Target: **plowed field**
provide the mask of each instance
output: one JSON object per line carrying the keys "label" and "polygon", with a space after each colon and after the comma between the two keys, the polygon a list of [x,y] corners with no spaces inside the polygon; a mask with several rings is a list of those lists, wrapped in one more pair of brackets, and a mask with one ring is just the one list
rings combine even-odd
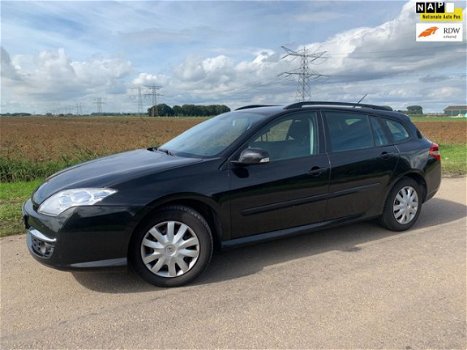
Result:
{"label": "plowed field", "polygon": [[[2,117],[0,121],[0,180],[5,181],[31,180],[37,178],[43,178],[57,171],[75,163],[105,155],[132,149],[160,145],[187,129],[204,120],[204,118],[148,118],[126,117],[17,117],[13,118]],[[441,145],[443,159],[448,160],[443,165],[448,172],[454,174],[463,173],[465,168],[466,121],[453,119],[445,121],[421,121],[416,123],[423,134],[431,140]],[[449,148],[456,147],[453,154]]]}
{"label": "plowed field", "polygon": [[467,139],[466,130],[467,123],[462,121],[456,122],[421,122],[416,124],[419,129],[423,134],[425,136],[431,140],[440,144],[465,144]]}

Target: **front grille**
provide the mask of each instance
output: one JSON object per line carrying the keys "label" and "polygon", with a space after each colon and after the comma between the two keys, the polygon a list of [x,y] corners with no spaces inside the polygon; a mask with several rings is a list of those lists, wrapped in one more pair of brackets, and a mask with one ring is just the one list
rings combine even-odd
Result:
{"label": "front grille", "polygon": [[38,231],[34,229],[29,230],[30,239],[30,243],[31,249],[34,253],[40,257],[45,258],[49,258],[52,256],[55,246],[55,239],[50,239],[45,236]]}

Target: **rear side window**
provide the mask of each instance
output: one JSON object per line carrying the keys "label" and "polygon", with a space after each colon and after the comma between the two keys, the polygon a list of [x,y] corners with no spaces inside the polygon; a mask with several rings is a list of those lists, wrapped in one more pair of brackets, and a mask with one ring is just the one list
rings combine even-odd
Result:
{"label": "rear side window", "polygon": [[372,126],[375,143],[376,146],[383,146],[388,145],[391,143],[390,142],[387,135],[386,134],[382,124],[382,121],[377,118],[373,117],[370,117],[371,125]]}
{"label": "rear side window", "polygon": [[362,115],[354,113],[338,112],[325,112],[327,126],[329,134],[331,149],[334,152],[362,149],[373,147],[373,138],[369,118],[367,115]]}
{"label": "rear side window", "polygon": [[410,136],[405,127],[400,123],[396,121],[385,119],[385,123],[386,123],[392,135],[394,142],[397,143],[405,140],[409,138]]}

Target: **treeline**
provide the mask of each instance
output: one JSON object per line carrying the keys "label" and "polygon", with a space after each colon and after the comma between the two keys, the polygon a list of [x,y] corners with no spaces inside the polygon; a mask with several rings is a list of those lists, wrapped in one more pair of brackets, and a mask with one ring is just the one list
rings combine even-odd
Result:
{"label": "treeline", "polygon": [[229,112],[230,108],[225,105],[203,105],[185,104],[181,106],[177,105],[171,107],[166,104],[159,104],[156,106],[154,106],[148,109],[148,115],[151,116],[211,116],[217,115],[222,113]]}
{"label": "treeline", "polygon": [[18,117],[26,116],[30,116],[33,114],[29,113],[23,112],[20,112],[16,113],[4,113],[0,114],[1,116]]}

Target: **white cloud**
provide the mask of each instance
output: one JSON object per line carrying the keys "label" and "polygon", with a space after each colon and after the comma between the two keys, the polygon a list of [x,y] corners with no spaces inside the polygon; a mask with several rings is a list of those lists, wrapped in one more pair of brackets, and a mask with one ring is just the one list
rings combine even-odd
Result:
{"label": "white cloud", "polygon": [[19,75],[18,75],[15,67],[11,61],[9,53],[2,47],[0,49],[1,71],[1,75],[2,79],[11,80],[15,81],[20,80],[20,79]]}
{"label": "white cloud", "polygon": [[126,83],[125,79],[132,71],[132,64],[128,61],[116,58],[93,58],[86,61],[74,61],[66,53],[64,49],[52,50],[45,50],[34,56],[21,55],[12,59],[9,64],[9,54],[2,47],[2,90],[7,96],[1,100],[4,106],[6,100],[19,98],[24,101],[23,110],[29,105],[39,106],[38,105],[62,103],[73,103],[85,99],[90,100],[95,97],[100,96],[126,93]]}
{"label": "white cloud", "polygon": [[[403,6],[399,15],[394,19],[378,26],[355,28],[335,35],[326,41],[304,45],[296,49],[307,48],[310,52],[327,51],[325,58],[317,61],[317,65],[309,65],[313,69],[327,76],[313,84],[313,97],[317,99],[346,100],[355,100],[367,92],[369,102],[394,104],[396,108],[403,108],[409,101],[432,104],[434,92],[426,93],[426,91],[434,88],[446,99],[446,103],[465,100],[465,87],[450,87],[449,85],[465,82],[465,75],[455,80],[448,78],[428,83],[417,77],[431,71],[437,72],[442,75],[445,68],[465,70],[465,46],[461,44],[441,43],[432,46],[415,42],[415,24],[417,20],[413,2],[408,2]],[[181,91],[192,100],[207,101],[220,101],[224,100],[234,106],[238,106],[249,97],[250,101],[258,101],[272,103],[286,103],[293,99],[295,94],[294,86],[290,82],[278,79],[278,74],[295,69],[300,65],[299,60],[281,59],[282,52],[269,49],[255,52],[250,59],[237,62],[223,55],[205,58],[190,57],[174,69],[174,78],[171,82],[170,89]]]}
{"label": "white cloud", "polygon": [[[193,44],[192,54],[185,57],[176,57],[173,65],[155,61],[153,69],[146,68],[137,70],[132,62],[112,54],[82,59],[71,56],[68,49],[43,50],[36,54],[18,54],[10,56],[2,48],[2,109],[7,105],[6,101],[26,101],[31,105],[45,101],[66,103],[85,99],[89,101],[98,96],[107,96],[107,106],[129,110],[136,109],[125,96],[130,93],[128,88],[153,84],[162,85],[163,101],[170,104],[193,103],[224,103],[232,107],[252,103],[287,103],[294,100],[296,84],[292,81],[277,77],[280,73],[296,69],[300,63],[298,59],[282,59],[284,52],[278,47],[283,43],[277,43],[276,47],[263,48],[221,49],[217,45],[209,52],[217,52],[209,57],[196,51],[197,46]],[[320,42],[305,43],[295,49],[307,48],[310,52],[327,51],[325,57],[309,67],[327,76],[317,81],[313,81],[312,94],[313,99],[345,100],[354,101],[368,92],[367,102],[390,104],[397,108],[402,108],[408,104],[430,105],[439,111],[443,104],[464,103],[466,90],[466,76],[456,76],[456,72],[465,70],[465,43],[416,43],[415,38],[415,24],[417,20],[413,0],[403,5],[398,17],[376,26],[357,27],[334,35]],[[203,34],[210,33],[205,27],[195,27],[185,23],[187,29],[162,31],[152,25],[145,29],[133,20],[129,26],[119,30],[114,17],[122,19],[121,9],[117,8],[107,17],[102,7],[94,21],[114,24],[111,31],[119,37],[139,44],[137,37],[146,42],[158,44],[174,40],[174,45],[189,44],[200,40],[204,36],[189,30],[198,28]],[[296,16],[299,27],[318,17],[303,13]],[[164,59],[176,52],[174,48]],[[69,5],[61,4],[65,12]],[[323,22],[318,25],[333,25],[328,22]],[[87,17],[81,13],[83,24]],[[50,33],[37,34],[42,38]],[[136,52],[136,59],[144,53]],[[333,15],[323,12],[323,17]],[[157,6],[169,6],[165,2]]]}
{"label": "white cloud", "polygon": [[169,78],[165,75],[161,74],[139,73],[140,74],[136,77],[138,78],[133,79],[132,84],[136,87],[141,87],[147,85],[164,85],[168,84]]}

